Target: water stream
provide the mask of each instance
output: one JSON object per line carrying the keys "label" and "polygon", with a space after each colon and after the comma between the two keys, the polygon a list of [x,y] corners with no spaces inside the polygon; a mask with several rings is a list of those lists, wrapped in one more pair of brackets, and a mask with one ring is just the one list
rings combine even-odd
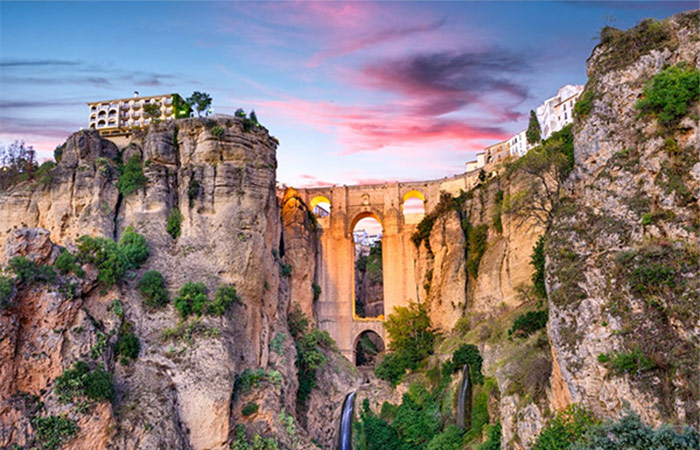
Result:
{"label": "water stream", "polygon": [[471,404],[472,390],[469,365],[466,363],[462,371],[462,381],[460,386],[456,417],[456,426],[462,429],[463,431],[471,428]]}
{"label": "water stream", "polygon": [[338,446],[338,450],[351,450],[352,446],[352,423],[354,408],[355,392],[352,392],[346,396],[343,406],[341,420],[339,435]]}

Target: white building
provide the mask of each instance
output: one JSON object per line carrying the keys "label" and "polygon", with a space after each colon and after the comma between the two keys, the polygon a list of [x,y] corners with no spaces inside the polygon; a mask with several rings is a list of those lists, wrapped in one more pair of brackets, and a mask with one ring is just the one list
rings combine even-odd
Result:
{"label": "white building", "polygon": [[583,90],[584,85],[565,85],[559,89],[556,96],[548,99],[541,105],[537,108],[536,113],[541,129],[543,139],[547,139],[555,132],[560,130],[568,124],[573,122],[573,106]]}
{"label": "white building", "polygon": [[526,130],[522,130],[507,141],[509,146],[510,155],[517,158],[523,156],[533,147],[527,143],[526,134]]}

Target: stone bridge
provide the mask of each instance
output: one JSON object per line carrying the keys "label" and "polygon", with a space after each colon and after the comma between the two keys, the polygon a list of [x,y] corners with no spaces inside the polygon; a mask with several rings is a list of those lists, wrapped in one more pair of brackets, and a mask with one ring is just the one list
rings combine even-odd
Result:
{"label": "stone bridge", "polygon": [[[353,230],[358,221],[367,217],[374,217],[382,225],[383,294],[385,315],[390,314],[396,306],[406,306],[410,300],[417,300],[419,289],[415,275],[416,252],[411,237],[424,214],[431,213],[437,204],[442,191],[455,195],[472,188],[477,183],[478,171],[471,172],[438,180],[414,182],[400,182],[372,185],[338,186],[302,189],[297,190],[300,196],[311,209],[322,202],[330,204],[330,214],[319,218],[321,249],[317,263],[317,283],[323,291],[314,308],[319,328],[328,331],[337,343],[341,352],[354,363],[355,348],[360,335],[370,329],[378,334],[386,346],[387,339],[383,324],[384,317],[372,318],[360,318],[355,315],[355,286]],[[410,198],[418,198],[424,202],[424,213],[404,213],[404,203]]]}

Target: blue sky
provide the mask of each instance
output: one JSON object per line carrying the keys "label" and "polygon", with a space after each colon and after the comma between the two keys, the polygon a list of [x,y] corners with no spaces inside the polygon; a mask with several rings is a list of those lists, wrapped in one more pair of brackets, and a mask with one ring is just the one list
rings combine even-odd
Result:
{"label": "blue sky", "polygon": [[211,93],[215,112],[231,113],[239,107],[255,110],[261,122],[280,140],[278,180],[291,185],[353,184],[389,180],[431,179],[459,173],[480,149],[526,127],[528,112],[566,83],[585,84],[585,61],[595,45],[597,32],[606,24],[626,29],[645,17],[663,18],[698,6],[694,2],[156,2],[0,2],[0,144],[22,139],[46,156],[71,133],[87,125],[87,101],[130,96],[135,89],[144,95],[178,92],[187,97],[194,89]]}

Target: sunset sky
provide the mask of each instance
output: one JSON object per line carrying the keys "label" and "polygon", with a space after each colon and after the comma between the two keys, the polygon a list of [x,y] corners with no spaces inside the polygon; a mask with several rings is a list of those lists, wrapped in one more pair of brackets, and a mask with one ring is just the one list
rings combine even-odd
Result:
{"label": "sunset sky", "polygon": [[134,89],[145,95],[177,92],[187,97],[194,89],[212,94],[215,112],[232,114],[236,108],[255,109],[259,119],[281,143],[278,152],[278,180],[291,185],[355,184],[393,180],[431,179],[463,172],[464,163],[486,146],[509,137],[527,125],[527,113],[564,84],[585,84],[585,61],[595,45],[597,33],[605,23],[625,29],[646,17],[661,18],[696,7],[698,2],[296,2],[40,2],[0,2],[0,143],[7,144],[18,138],[35,147],[44,158],[71,133],[87,125],[89,101],[132,96]]}

